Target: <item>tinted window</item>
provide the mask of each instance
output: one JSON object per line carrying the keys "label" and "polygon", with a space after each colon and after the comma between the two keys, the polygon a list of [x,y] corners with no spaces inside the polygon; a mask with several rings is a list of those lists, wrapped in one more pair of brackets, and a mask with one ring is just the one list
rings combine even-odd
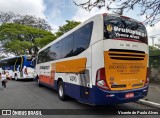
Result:
{"label": "tinted window", "polygon": [[50,46],[44,50],[46,55],[45,55],[44,59],[45,57],[45,62],[53,60],[52,59],[52,57],[50,55],[50,49],[51,47]]}
{"label": "tinted window", "polygon": [[55,60],[60,59],[61,59],[62,55],[61,57],[62,45],[62,41],[58,41],[58,42],[52,45],[40,52],[39,51],[38,59],[37,63],[42,63]]}
{"label": "tinted window", "polygon": [[22,61],[22,57],[15,57],[17,58],[5,59],[7,60],[2,60],[0,64],[2,66],[11,65],[15,65],[16,62],[16,65],[20,65]]}
{"label": "tinted window", "polygon": [[119,38],[126,38],[138,40],[145,43],[148,43],[147,36],[147,34],[146,29],[144,25],[138,22],[128,19],[120,17],[110,16],[105,16],[104,19],[104,36],[106,39]]}
{"label": "tinted window", "polygon": [[41,54],[43,52],[39,52],[38,56],[37,63],[42,63]]}
{"label": "tinted window", "polygon": [[69,57],[80,54],[82,52],[88,48],[89,47],[92,31],[93,26],[93,22],[91,22],[87,24],[73,33],[67,36],[60,41],[59,41],[47,48],[40,52],[39,53],[37,63],[43,63],[48,61],[52,61],[63,58]]}
{"label": "tinted window", "polygon": [[49,57],[50,55],[50,60],[53,60],[51,61],[56,60],[57,54],[56,56],[55,48],[55,44],[53,44],[52,46],[51,44],[50,50]]}
{"label": "tinted window", "polygon": [[44,50],[40,52],[38,56],[38,60],[37,63],[41,63],[46,62],[46,51]]}
{"label": "tinted window", "polygon": [[87,24],[81,28],[76,31],[75,30],[74,37],[74,50],[73,51],[74,55],[78,55],[79,54],[88,48],[90,43],[91,35],[93,26],[93,22],[91,22]]}
{"label": "tinted window", "polygon": [[52,59],[52,56],[50,51],[51,49],[51,47],[49,47],[45,49],[39,53],[38,59],[38,63],[43,63],[49,61],[53,60]]}
{"label": "tinted window", "polygon": [[64,58],[73,56],[73,34],[71,34],[69,35],[62,40],[63,42],[63,47],[62,50],[63,48],[62,55],[63,59]]}
{"label": "tinted window", "polygon": [[55,59],[55,60],[63,58],[62,57],[62,41],[58,41],[58,42],[53,45],[55,45],[54,49],[55,51],[53,52],[55,52],[54,56],[56,57],[54,57]]}

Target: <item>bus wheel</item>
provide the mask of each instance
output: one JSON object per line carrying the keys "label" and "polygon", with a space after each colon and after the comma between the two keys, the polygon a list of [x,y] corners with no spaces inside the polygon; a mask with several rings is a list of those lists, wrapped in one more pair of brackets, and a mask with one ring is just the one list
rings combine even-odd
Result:
{"label": "bus wheel", "polygon": [[37,82],[38,80],[38,86],[41,87],[44,85],[40,84],[40,80],[38,78]]}
{"label": "bus wheel", "polygon": [[67,100],[66,99],[66,96],[64,92],[64,85],[62,81],[61,80],[58,84],[58,91],[59,99],[63,101]]}

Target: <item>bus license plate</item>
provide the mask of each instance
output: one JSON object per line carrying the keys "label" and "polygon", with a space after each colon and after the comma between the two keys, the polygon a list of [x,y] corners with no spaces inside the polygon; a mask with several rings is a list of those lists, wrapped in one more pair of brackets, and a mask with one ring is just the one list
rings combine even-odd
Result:
{"label": "bus license plate", "polygon": [[133,98],[134,97],[134,93],[127,93],[125,96],[125,98]]}

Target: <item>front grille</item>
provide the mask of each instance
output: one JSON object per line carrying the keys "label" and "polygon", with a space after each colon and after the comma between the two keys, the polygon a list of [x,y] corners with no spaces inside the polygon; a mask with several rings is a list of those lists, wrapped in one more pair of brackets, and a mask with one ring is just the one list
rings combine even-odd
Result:
{"label": "front grille", "polygon": [[110,49],[109,51],[109,55],[111,59],[120,60],[144,60],[145,56],[145,52],[143,51],[132,50],[118,49]]}

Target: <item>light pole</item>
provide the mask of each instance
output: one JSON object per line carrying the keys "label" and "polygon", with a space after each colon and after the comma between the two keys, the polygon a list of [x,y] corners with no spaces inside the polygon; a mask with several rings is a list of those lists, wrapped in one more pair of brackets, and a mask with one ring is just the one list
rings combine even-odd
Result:
{"label": "light pole", "polygon": [[157,37],[151,36],[149,37],[152,38],[152,45],[154,48],[154,39]]}

